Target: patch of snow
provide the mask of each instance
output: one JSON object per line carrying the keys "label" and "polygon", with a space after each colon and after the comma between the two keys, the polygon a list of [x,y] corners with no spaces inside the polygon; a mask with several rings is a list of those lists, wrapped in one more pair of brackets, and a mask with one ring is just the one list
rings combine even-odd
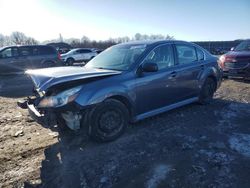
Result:
{"label": "patch of snow", "polygon": [[229,140],[230,148],[247,157],[250,157],[250,135],[248,134],[234,134]]}
{"label": "patch of snow", "polygon": [[158,165],[153,171],[153,172],[150,179],[148,180],[146,184],[146,188],[157,188],[160,182],[165,179],[167,175],[170,171],[171,170],[171,166],[167,165]]}

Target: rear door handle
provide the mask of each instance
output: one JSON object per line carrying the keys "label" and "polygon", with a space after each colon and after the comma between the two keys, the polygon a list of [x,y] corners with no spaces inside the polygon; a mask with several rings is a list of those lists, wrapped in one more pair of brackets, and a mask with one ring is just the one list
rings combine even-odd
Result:
{"label": "rear door handle", "polygon": [[170,73],[170,78],[172,78],[176,77],[177,73],[178,72],[174,71]]}
{"label": "rear door handle", "polygon": [[200,66],[202,71],[203,69],[204,71],[205,66],[203,65]]}

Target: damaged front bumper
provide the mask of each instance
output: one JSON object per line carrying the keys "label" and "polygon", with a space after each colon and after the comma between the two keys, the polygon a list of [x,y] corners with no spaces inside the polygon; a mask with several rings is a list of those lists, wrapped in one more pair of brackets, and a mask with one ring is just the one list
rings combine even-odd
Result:
{"label": "damaged front bumper", "polygon": [[17,103],[19,107],[26,109],[28,109],[30,116],[39,123],[42,124],[46,124],[46,126],[50,126],[54,125],[55,121],[58,125],[63,123],[67,125],[66,126],[72,130],[79,130],[81,126],[82,119],[84,118],[86,110],[86,108],[84,108],[78,104],[74,102],[72,102],[62,107],[54,108],[37,108],[37,100],[39,101],[39,99],[35,99],[28,98],[28,99],[24,101],[20,101]]}

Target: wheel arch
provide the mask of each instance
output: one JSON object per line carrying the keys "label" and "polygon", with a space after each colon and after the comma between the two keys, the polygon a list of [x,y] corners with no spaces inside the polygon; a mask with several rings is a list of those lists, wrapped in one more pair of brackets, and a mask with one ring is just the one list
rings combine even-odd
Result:
{"label": "wheel arch", "polygon": [[45,59],[41,61],[41,66],[43,67],[47,65],[55,65],[56,63],[56,61],[54,60],[49,59]]}
{"label": "wheel arch", "polygon": [[214,81],[215,85],[215,87],[216,89],[218,85],[216,77],[213,75],[209,75],[207,78],[207,79],[210,78]]}
{"label": "wheel arch", "polygon": [[115,95],[111,96],[105,99],[105,100],[109,99],[113,99],[118,101],[124,104],[128,110],[129,111],[130,119],[134,116],[134,109],[132,104],[128,98],[122,95]]}
{"label": "wheel arch", "polygon": [[69,57],[65,60],[68,61],[70,59],[72,59],[74,61],[76,60],[72,57]]}
{"label": "wheel arch", "polygon": [[216,74],[216,70],[214,68],[210,68],[208,69],[205,71],[204,71],[199,80],[200,80],[199,83],[199,88],[201,89],[205,82],[207,78],[209,78],[213,79],[214,83],[215,81],[216,87],[217,89],[218,85],[218,82]]}

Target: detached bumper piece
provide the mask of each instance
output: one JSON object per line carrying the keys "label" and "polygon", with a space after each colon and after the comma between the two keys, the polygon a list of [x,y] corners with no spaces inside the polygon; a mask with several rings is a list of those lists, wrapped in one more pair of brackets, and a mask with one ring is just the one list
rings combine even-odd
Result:
{"label": "detached bumper piece", "polygon": [[50,126],[55,124],[56,121],[57,125],[59,123],[63,123],[57,118],[62,118],[69,129],[73,130],[79,130],[80,128],[82,116],[79,112],[81,110],[74,106],[77,106],[73,104],[72,104],[56,109],[51,108],[49,109],[44,109],[40,110],[36,108],[35,104],[36,99],[29,99],[25,101],[18,101],[17,104],[20,108],[24,109],[28,109],[30,116],[39,123],[43,125]]}
{"label": "detached bumper piece", "polygon": [[27,103],[27,106],[30,114],[34,114],[37,118],[41,118],[43,115],[35,108],[33,104],[31,104]]}

